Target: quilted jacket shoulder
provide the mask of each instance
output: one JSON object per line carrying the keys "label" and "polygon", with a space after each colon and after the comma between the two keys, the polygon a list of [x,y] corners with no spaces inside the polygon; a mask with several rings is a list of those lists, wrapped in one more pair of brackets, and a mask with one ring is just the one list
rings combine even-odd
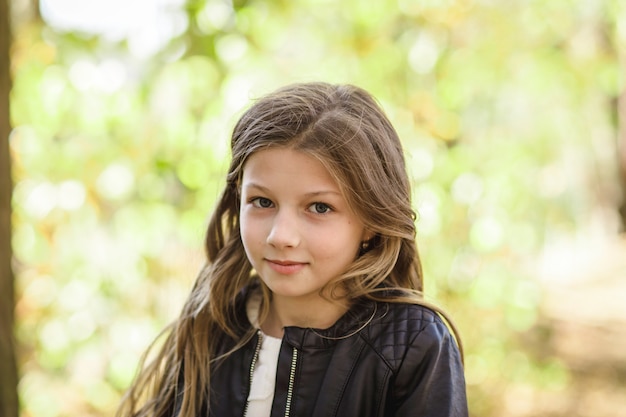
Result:
{"label": "quilted jacket shoulder", "polygon": [[361,334],[389,365],[392,370],[396,371],[407,354],[407,349],[415,344],[416,339],[420,336],[429,344],[439,343],[444,338],[449,337],[449,333],[441,318],[434,312],[426,307],[420,305],[399,303],[382,304],[383,313],[374,319]]}

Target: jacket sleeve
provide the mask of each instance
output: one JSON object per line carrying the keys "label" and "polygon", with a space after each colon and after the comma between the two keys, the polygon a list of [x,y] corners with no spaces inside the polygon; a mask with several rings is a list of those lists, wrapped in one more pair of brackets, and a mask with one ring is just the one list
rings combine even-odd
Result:
{"label": "jacket sleeve", "polygon": [[468,411],[464,373],[458,348],[448,329],[442,321],[438,318],[427,325],[410,340],[404,357],[397,372],[394,383],[394,417],[468,417]]}

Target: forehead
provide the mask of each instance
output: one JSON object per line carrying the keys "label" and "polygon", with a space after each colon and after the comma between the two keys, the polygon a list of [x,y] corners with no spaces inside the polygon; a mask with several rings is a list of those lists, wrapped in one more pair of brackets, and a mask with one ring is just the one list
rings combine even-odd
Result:
{"label": "forehead", "polygon": [[314,185],[323,186],[339,190],[339,186],[333,176],[322,162],[314,156],[306,152],[287,148],[270,148],[255,152],[249,157],[243,167],[242,181],[244,185],[250,182],[276,182],[285,185],[302,185],[302,182]]}

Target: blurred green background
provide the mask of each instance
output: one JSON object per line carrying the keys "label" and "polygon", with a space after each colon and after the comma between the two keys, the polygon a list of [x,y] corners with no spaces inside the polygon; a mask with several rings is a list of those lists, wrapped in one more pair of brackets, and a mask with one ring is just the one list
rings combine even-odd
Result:
{"label": "blurred green background", "polygon": [[465,342],[468,391],[472,416],[622,416],[626,407],[626,243],[620,210],[625,184],[620,185],[618,137],[626,42],[626,2],[618,0],[203,0],[41,0],[12,0],[12,89],[13,235],[16,274],[18,355],[21,377],[19,388],[23,417],[110,416],[136,371],[138,358],[161,328],[176,316],[202,262],[202,235],[227,168],[229,132],[249,100],[288,82],[319,80],[354,83],[370,91],[380,100],[404,142],[414,186],[418,238],[425,268],[427,296],[441,303],[457,321]]}

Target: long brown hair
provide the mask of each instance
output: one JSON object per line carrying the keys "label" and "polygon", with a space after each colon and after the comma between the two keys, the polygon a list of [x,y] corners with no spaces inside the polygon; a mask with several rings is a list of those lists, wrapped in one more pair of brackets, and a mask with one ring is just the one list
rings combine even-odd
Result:
{"label": "long brown hair", "polygon": [[[415,239],[415,213],[412,208],[410,182],[407,175],[401,143],[396,132],[380,107],[369,93],[355,86],[320,83],[305,83],[286,86],[256,101],[241,117],[234,128],[231,141],[232,158],[226,180],[226,185],[209,222],[205,243],[207,262],[198,277],[180,316],[166,331],[167,336],[156,357],[140,372],[119,408],[117,416],[162,416],[172,412],[175,403],[180,404],[180,417],[190,417],[208,407],[211,365],[245,344],[255,331],[236,317],[235,298],[256,278],[244,251],[239,231],[239,184],[246,161],[254,152],[273,147],[285,147],[307,153],[317,158],[328,170],[339,185],[348,203],[373,235],[367,250],[358,257],[343,275],[330,283],[321,291],[332,299],[337,294],[348,295],[349,301],[361,298],[391,302],[405,302],[425,305],[445,316],[438,308],[422,299],[423,282],[421,266]],[[217,348],[226,337],[237,341],[233,348],[220,356]],[[264,300],[261,315],[265,315],[271,294],[262,284]]]}

